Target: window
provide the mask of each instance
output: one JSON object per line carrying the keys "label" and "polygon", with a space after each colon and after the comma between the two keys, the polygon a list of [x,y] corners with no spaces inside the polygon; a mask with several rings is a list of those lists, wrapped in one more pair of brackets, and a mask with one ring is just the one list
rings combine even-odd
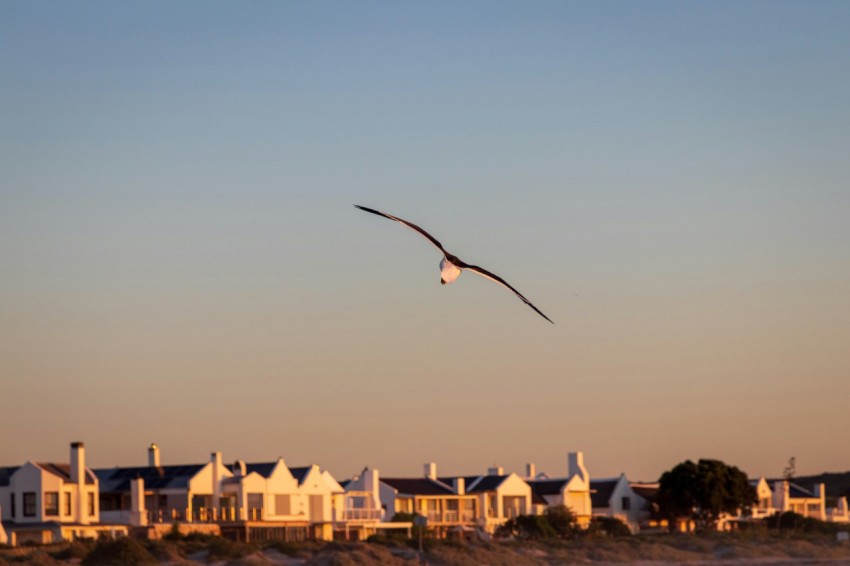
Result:
{"label": "window", "polygon": [[91,492],[87,493],[88,499],[88,515],[91,517],[95,516],[96,512],[95,498],[95,494]]}
{"label": "window", "polygon": [[630,510],[630,504],[631,502],[629,497],[628,496],[624,496],[623,498],[622,496],[622,509],[626,511]]}
{"label": "window", "polygon": [[59,492],[44,492],[44,514],[47,516],[59,516]]}
{"label": "window", "polygon": [[25,492],[23,495],[23,517],[36,517],[36,496],[35,492]]}
{"label": "window", "polygon": [[275,494],[275,515],[291,515],[291,496],[287,494]]}
{"label": "window", "polygon": [[64,495],[64,506],[65,508],[64,513],[67,517],[72,515],[71,492],[66,492],[62,495]]}
{"label": "window", "polygon": [[16,500],[15,493],[11,493],[10,496],[10,503],[11,517],[15,519],[16,513]]}
{"label": "window", "polygon": [[247,493],[248,519],[250,520],[261,520],[263,513],[263,493]]}

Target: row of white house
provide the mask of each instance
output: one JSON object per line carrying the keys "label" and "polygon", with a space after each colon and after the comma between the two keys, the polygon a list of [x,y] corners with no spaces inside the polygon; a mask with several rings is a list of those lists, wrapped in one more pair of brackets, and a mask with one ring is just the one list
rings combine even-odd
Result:
{"label": "row of white house", "polygon": [[[491,467],[483,475],[439,476],[436,463],[425,464],[423,476],[414,478],[382,477],[377,469],[366,469],[350,480],[339,482],[320,466],[289,467],[282,457],[270,462],[224,464],[220,452],[213,452],[208,462],[185,465],[162,465],[158,446],[150,445],[146,466],[91,469],[86,466],[84,443],[71,443],[70,463],[27,462],[21,466],[0,468],[0,543],[15,544],[131,534],[157,538],[174,529],[218,533],[240,540],[361,538],[391,529],[410,533],[412,516],[420,516],[428,529],[443,537],[450,533],[468,533],[487,538],[508,520],[522,514],[542,514],[547,507],[567,505],[582,525],[587,526],[593,516],[615,517],[626,523],[633,532],[654,524],[651,502],[659,484],[630,482],[624,473],[616,478],[591,480],[580,451],[568,454],[565,473],[551,477],[528,464],[524,474],[507,473],[500,467]],[[786,480],[770,483],[762,477],[754,482],[760,500],[749,516],[756,519],[781,511],[794,511],[817,519],[848,522],[847,500],[841,497],[836,508],[827,509],[823,484],[811,492]]]}

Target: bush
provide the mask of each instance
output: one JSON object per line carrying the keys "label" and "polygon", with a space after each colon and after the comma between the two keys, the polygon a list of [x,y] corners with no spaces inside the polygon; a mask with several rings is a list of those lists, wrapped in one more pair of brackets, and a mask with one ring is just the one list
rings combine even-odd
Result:
{"label": "bush", "polygon": [[53,557],[60,560],[84,559],[93,549],[95,544],[76,541],[69,544],[64,548],[53,553]]}
{"label": "bush", "polygon": [[180,522],[173,522],[170,531],[161,538],[172,541],[178,541],[187,537],[183,534],[180,529]]}
{"label": "bush", "polygon": [[26,559],[26,564],[33,566],[51,566],[60,564],[55,560],[46,552],[42,549],[37,549],[30,554]]}
{"label": "bush", "polygon": [[124,537],[119,539],[99,542],[94,548],[80,563],[84,566],[110,566],[121,565],[131,566],[149,564],[155,564],[159,562],[138,542],[128,537]]}
{"label": "bush", "polygon": [[578,533],[579,529],[574,513],[567,506],[556,506],[554,507],[548,507],[545,512],[545,517],[558,537],[566,539],[572,538]]}
{"label": "bush", "polygon": [[215,537],[210,541],[207,560],[230,560],[242,558],[257,551],[257,547],[249,543],[237,542],[221,537]]}
{"label": "bush", "polygon": [[615,537],[630,536],[631,532],[628,526],[619,519],[611,517],[593,517],[590,523],[589,534],[601,534],[607,536]]}
{"label": "bush", "polygon": [[825,522],[820,520],[804,516],[795,512],[790,511],[775,514],[762,520],[768,528],[788,530],[805,533],[810,533],[833,534],[839,530],[838,524]]}

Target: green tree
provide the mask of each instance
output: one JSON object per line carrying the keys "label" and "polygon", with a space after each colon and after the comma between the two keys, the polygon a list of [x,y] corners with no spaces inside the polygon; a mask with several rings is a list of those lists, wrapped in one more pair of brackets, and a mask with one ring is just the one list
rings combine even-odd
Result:
{"label": "green tree", "polygon": [[756,490],[749,484],[747,475],[736,467],[727,465],[719,460],[702,459],[695,463],[689,460],[679,464],[661,476],[659,490],[656,501],[661,514],[671,522],[683,518],[694,519],[699,529],[709,529],[714,527],[722,514],[735,514],[740,510],[748,509],[757,502]]}
{"label": "green tree", "polygon": [[567,506],[559,506],[547,507],[544,515],[555,532],[558,537],[563,538],[573,538],[579,529],[575,515]]}

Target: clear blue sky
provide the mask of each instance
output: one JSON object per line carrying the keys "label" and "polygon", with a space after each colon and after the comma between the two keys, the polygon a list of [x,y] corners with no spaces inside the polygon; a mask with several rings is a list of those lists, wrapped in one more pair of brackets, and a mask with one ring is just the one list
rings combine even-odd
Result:
{"label": "clear blue sky", "polygon": [[[293,464],[320,463],[342,478],[368,464],[393,474],[420,474],[422,461],[437,461],[444,472],[473,473],[496,463],[515,470],[529,460],[551,474],[564,470],[567,451],[584,450],[590,474],[652,478],[685,458],[717,457],[757,474],[777,475],[792,454],[801,472],[850,469],[848,455],[833,444],[835,431],[845,429],[850,395],[850,4],[843,2],[134,2],[6,2],[0,3],[0,344],[0,464],[65,457],[68,441],[84,440],[95,465],[141,463],[151,440],[162,446],[164,462],[197,461],[220,449],[227,460],[284,457]],[[438,254],[411,231],[352,208],[357,202],[418,222],[462,258],[503,275],[557,323],[554,328],[497,285],[468,273],[448,288],[439,285]]]}

